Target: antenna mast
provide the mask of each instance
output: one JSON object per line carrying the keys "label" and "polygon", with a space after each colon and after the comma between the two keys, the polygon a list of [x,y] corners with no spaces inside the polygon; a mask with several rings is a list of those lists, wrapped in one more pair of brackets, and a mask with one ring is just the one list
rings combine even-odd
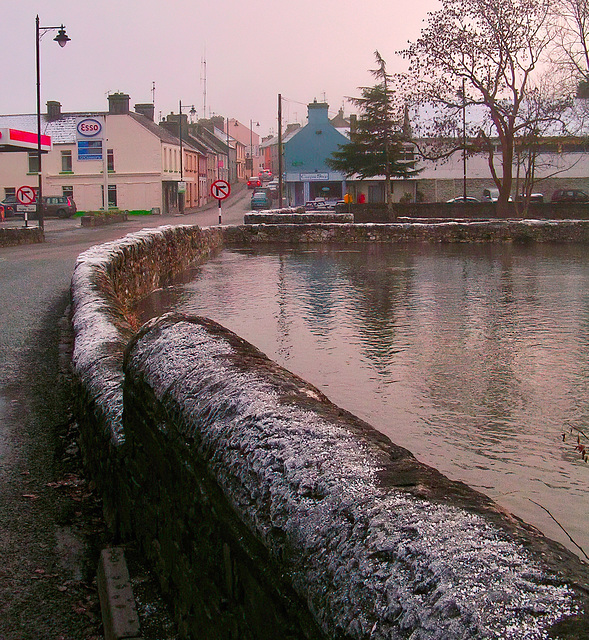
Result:
{"label": "antenna mast", "polygon": [[203,87],[203,117],[206,118],[207,116],[207,85],[206,54],[206,49],[204,55],[201,59],[201,83]]}

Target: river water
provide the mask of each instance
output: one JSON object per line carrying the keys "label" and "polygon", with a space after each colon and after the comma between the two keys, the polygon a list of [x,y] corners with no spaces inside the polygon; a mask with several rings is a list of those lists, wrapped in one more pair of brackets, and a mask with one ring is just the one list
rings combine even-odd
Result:
{"label": "river water", "polygon": [[313,250],[226,251],[183,276],[183,281],[152,295],[140,308],[142,321],[170,309],[210,317],[258,347],[272,359],[320,388],[333,402],[364,419],[422,461],[490,496],[499,504],[583,556],[558,524],[589,554],[589,467],[576,449],[576,435],[563,437],[573,426],[589,434],[589,253],[583,246],[441,245],[418,244]]}

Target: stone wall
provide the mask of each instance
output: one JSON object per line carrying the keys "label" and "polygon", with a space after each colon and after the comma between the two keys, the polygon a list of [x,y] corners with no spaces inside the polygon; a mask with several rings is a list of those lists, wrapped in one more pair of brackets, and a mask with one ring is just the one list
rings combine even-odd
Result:
{"label": "stone wall", "polygon": [[77,381],[82,448],[86,466],[102,492],[106,517],[112,527],[125,535],[131,530],[130,497],[125,468],[125,436],[122,424],[123,351],[134,333],[133,318],[129,314],[130,306],[156,288],[165,285],[175,275],[185,270],[190,263],[205,259],[222,245],[222,231],[214,228],[202,230],[197,227],[179,226],[140,231],[117,241],[93,247],[78,257],[72,278],[72,323],[75,337],[73,363]]}
{"label": "stone wall", "polygon": [[16,246],[26,244],[42,243],[44,240],[44,235],[43,230],[37,227],[20,228],[0,228],[0,247]]}
{"label": "stone wall", "polygon": [[[193,260],[202,260],[225,244],[250,244],[254,242],[391,242],[429,238],[424,230],[398,225],[250,225],[224,228],[168,227],[145,231],[90,250],[79,257],[72,280],[73,325],[75,333],[74,368],[80,386],[79,407],[84,457],[104,496],[108,519],[121,535],[138,537],[174,607],[183,637],[264,640],[272,638],[483,638],[542,638],[555,622],[562,638],[579,638],[587,627],[589,571],[573,554],[499,509],[489,499],[417,462],[413,456],[359,419],[329,402],[318,390],[272,362],[239,337],[210,320],[171,315],[154,320],[135,334],[129,310],[133,302],[169,280]],[[427,225],[438,241],[518,241],[586,241],[589,224],[551,225],[542,223],[517,231],[483,225]]]}
{"label": "stone wall", "polygon": [[279,224],[273,223],[277,216],[271,215],[267,224],[253,224],[226,228],[225,233],[225,243],[241,245],[272,243],[294,243],[298,244],[331,243],[338,244],[382,242],[386,243],[405,242],[451,243],[456,242],[514,242],[518,243],[539,242],[567,243],[572,242],[589,243],[589,220],[545,221],[532,220],[526,221],[492,221],[450,222],[401,222],[394,224],[323,224],[319,223],[302,225]]}

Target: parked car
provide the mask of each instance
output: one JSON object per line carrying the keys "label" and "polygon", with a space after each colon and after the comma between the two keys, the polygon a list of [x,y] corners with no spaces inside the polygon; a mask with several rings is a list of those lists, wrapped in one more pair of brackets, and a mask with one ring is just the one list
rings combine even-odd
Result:
{"label": "parked car", "polygon": [[255,187],[252,195],[256,194],[257,193],[262,193],[266,194],[266,195],[271,202],[273,198],[273,194],[271,189],[267,187]]}
{"label": "parked car", "polygon": [[589,195],[585,191],[576,189],[559,189],[554,192],[552,196],[552,202],[589,202]]}
{"label": "parked car", "polygon": [[[499,190],[496,188],[492,188],[488,189],[483,189],[483,196],[482,200],[488,202],[497,202],[499,197]],[[512,200],[511,195],[508,199],[510,203]]]}
{"label": "parked car", "polygon": [[260,178],[252,176],[253,177],[248,178],[247,185],[248,189],[253,189],[256,187],[260,187],[262,186],[262,182]]}
{"label": "parked car", "polygon": [[264,191],[257,191],[252,194],[251,201],[250,205],[252,209],[258,210],[265,209],[269,209],[271,205],[270,199]]}
{"label": "parked car", "polygon": [[305,209],[310,210],[324,210],[329,208],[328,201],[324,198],[316,198],[313,200],[305,202]]}
{"label": "parked car", "polygon": [[7,196],[4,200],[0,202],[0,216],[5,218],[9,217],[13,217],[17,212],[16,207],[19,203],[16,196]]}
{"label": "parked car", "polygon": [[273,177],[273,175],[270,169],[262,169],[259,173],[259,178],[263,181],[271,181]]}
{"label": "parked car", "polygon": [[[541,193],[531,193],[529,196],[529,202],[544,202],[544,195]],[[526,198],[525,194],[521,194],[517,199],[518,201],[522,201]]]}
{"label": "parked car", "polygon": [[[71,218],[77,211],[77,207],[73,199],[69,196],[43,196],[43,217]],[[28,214],[28,218],[33,220],[37,219],[37,211]]]}
{"label": "parked car", "polygon": [[464,196],[460,196],[454,198],[447,201],[447,203],[476,203],[480,202],[477,198],[468,196],[465,199]]}

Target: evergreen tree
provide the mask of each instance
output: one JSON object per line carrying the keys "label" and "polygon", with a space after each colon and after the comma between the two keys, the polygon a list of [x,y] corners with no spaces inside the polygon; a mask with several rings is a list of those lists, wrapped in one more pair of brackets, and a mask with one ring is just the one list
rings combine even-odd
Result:
{"label": "evergreen tree", "polygon": [[350,132],[350,142],[340,147],[327,161],[328,166],[347,175],[358,174],[362,179],[384,174],[386,182],[385,198],[390,207],[392,200],[392,190],[391,177],[408,177],[417,173],[414,161],[403,161],[403,127],[398,126],[397,107],[391,87],[391,77],[386,71],[386,63],[376,50],[377,69],[370,71],[377,81],[376,85],[369,87],[360,87],[361,97],[349,99],[359,108],[360,113],[355,125]]}

